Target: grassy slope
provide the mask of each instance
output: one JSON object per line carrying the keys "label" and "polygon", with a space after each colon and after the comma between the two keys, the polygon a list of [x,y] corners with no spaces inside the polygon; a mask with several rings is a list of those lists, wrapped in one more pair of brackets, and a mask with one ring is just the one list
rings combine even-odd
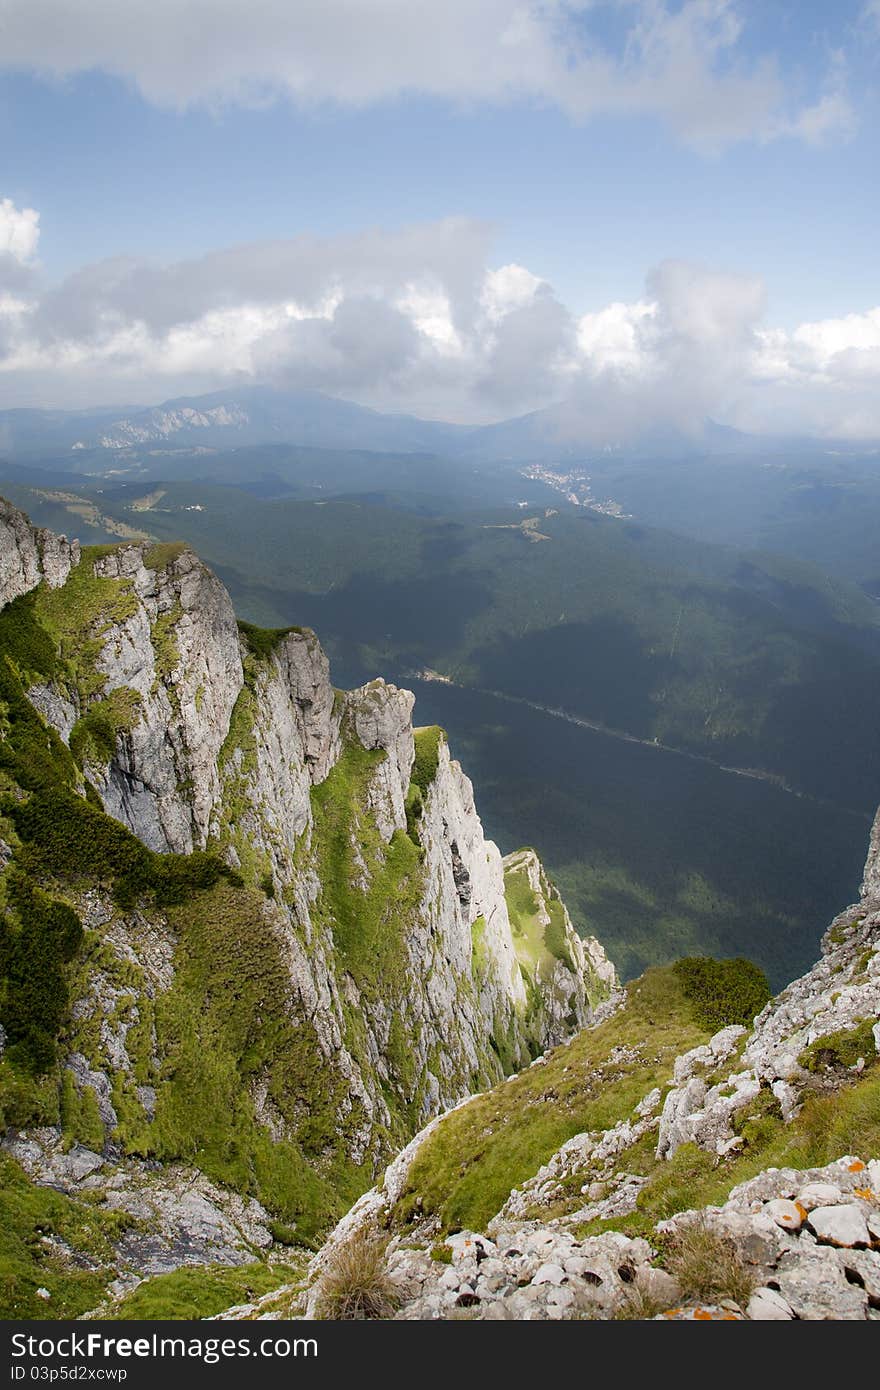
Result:
{"label": "grassy slope", "polygon": [[[99,1303],[108,1277],[101,1270],[112,1254],[112,1241],[134,1222],[124,1214],[105,1212],[87,1202],[73,1200],[49,1188],[35,1187],[8,1155],[0,1154],[0,1317],[12,1319],[73,1318]],[[51,1297],[47,1300],[37,1295],[36,1290],[44,1287]]]}
{"label": "grassy slope", "polygon": [[[654,1087],[669,1084],[674,1057],[708,1038],[708,1030],[701,1029],[674,970],[654,968],[628,986],[626,1007],[611,1019],[550,1053],[546,1064],[530,1068],[451,1114],[439,1125],[416,1156],[394,1217],[400,1223],[437,1213],[446,1229],[483,1229],[513,1189],[532,1177],[562,1144],[579,1132],[603,1130],[631,1116],[635,1105]],[[651,1133],[619,1157],[618,1168],[648,1177],[633,1215],[579,1227],[581,1234],[616,1228],[632,1234],[648,1234],[656,1221],[687,1208],[723,1201],[733,1186],[770,1166],[817,1166],[849,1153],[873,1155],[880,1145],[880,1063],[875,1059],[860,1077],[832,1095],[811,1097],[794,1123],[785,1126],[769,1091],[741,1116],[744,1150],[723,1160],[689,1144],[670,1161],[655,1159],[656,1134]],[[586,1203],[580,1188],[592,1180],[589,1167],[576,1174],[569,1191],[552,1208],[536,1207],[533,1214],[540,1219],[580,1210]]]}
{"label": "grassy slope", "polygon": [[[420,1197],[419,1214],[439,1213],[446,1228],[481,1228],[501,1206],[512,1188],[528,1179],[568,1139],[580,1132],[607,1128],[628,1114],[647,1091],[669,1080],[675,1056],[709,1037],[693,1021],[678,982],[670,969],[654,969],[630,986],[628,1007],[595,1030],[581,1032],[572,1042],[550,1052],[547,1063],[529,1068],[445,1118],[420,1151],[412,1167],[398,1213],[403,1220]],[[615,1046],[634,1050],[634,1056],[611,1055]]]}

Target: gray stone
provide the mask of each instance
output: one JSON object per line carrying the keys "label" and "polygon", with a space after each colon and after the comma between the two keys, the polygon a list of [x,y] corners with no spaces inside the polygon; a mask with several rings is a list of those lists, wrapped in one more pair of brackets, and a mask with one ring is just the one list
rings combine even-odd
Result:
{"label": "gray stone", "polygon": [[748,1303],[746,1311],[749,1319],[756,1320],[791,1320],[794,1316],[793,1310],[783,1297],[776,1290],[766,1287],[759,1287],[752,1295]]}
{"label": "gray stone", "polygon": [[809,1320],[865,1319],[867,1306],[867,1295],[863,1289],[851,1284],[847,1279],[837,1251],[829,1248],[799,1246],[798,1250],[785,1252],[781,1258],[773,1280],[779,1285],[779,1292],[792,1309],[797,1318]]}
{"label": "gray stone", "polygon": [[820,1206],[832,1206],[840,1204],[842,1195],[840,1189],[836,1184],[819,1182],[806,1183],[799,1191],[797,1195],[798,1202],[809,1212]]}
{"label": "gray stone", "polygon": [[770,1217],[777,1225],[786,1230],[795,1231],[799,1230],[803,1223],[804,1216],[802,1211],[795,1202],[784,1198],[777,1198],[768,1202],[763,1209],[765,1215]]}
{"label": "gray stone", "polygon": [[869,1244],[870,1239],[864,1213],[854,1202],[842,1205],[817,1207],[809,1214],[808,1221],[810,1226],[820,1243],[844,1247],[865,1246]]}

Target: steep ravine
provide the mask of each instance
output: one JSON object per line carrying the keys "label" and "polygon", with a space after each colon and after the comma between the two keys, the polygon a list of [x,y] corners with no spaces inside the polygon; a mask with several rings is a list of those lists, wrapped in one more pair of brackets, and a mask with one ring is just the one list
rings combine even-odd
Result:
{"label": "steep ravine", "polygon": [[508,861],[484,838],[470,785],[439,729],[413,730],[413,696],[379,680],[351,693],[334,690],[318,639],[308,629],[268,632],[239,624],[221,582],[185,547],[132,544],[86,550],[33,528],[10,504],[0,503],[0,855],[4,936],[0,1084],[6,1150],[34,1181],[69,1194],[63,1225],[79,1235],[17,1267],[8,1315],[72,1313],[108,1283],[207,1262],[235,1265],[319,1233],[374,1179],[384,1160],[433,1115],[497,1081],[585,1024],[614,985],[614,973],[597,942],[582,943],[532,853]]}

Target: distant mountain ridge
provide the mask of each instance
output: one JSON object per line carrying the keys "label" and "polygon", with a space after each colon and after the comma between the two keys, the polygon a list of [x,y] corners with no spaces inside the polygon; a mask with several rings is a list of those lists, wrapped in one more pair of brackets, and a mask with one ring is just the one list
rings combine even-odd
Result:
{"label": "distant mountain ridge", "polygon": [[[498,462],[559,461],[604,453],[658,457],[779,452],[806,445],[806,439],[752,435],[707,419],[700,435],[673,428],[648,428],[624,441],[602,447],[579,436],[576,416],[565,402],[485,426],[467,426],[405,414],[388,414],[313,390],[284,391],[266,386],[252,385],[169,399],[153,407],[70,411],[27,409],[0,410],[0,453],[15,460],[94,449],[121,450],[148,447],[227,449],[273,442],[325,448],[428,453]],[[856,446],[826,441],[827,446],[859,451]]]}

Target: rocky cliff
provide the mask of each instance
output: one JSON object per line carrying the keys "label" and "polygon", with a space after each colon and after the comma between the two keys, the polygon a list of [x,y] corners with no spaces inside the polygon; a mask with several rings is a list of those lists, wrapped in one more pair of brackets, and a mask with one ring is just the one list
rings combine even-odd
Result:
{"label": "rocky cliff", "polygon": [[344,1316],[356,1268],[372,1267],[386,1316],[515,1318],[880,1319],[880,899],[876,824],[871,839],[861,899],[837,917],[824,936],[820,961],[756,1013],[758,981],[746,962],[686,962],[649,972],[610,999],[583,1032],[492,1091],[475,1097],[426,1127],[389,1166],[382,1182],[354,1205],[313,1263],[305,1299],[282,1295],[274,1305],[302,1310],[310,1317]]}
{"label": "rocky cliff", "polygon": [[[3,1017],[7,1047],[0,1082],[9,1148],[35,1178],[103,1191],[103,1178],[138,1189],[138,1163],[184,1164],[262,1204],[262,1217],[308,1235],[372,1180],[378,1164],[431,1116],[515,1069],[583,1024],[614,983],[613,970],[596,942],[583,945],[533,856],[524,870],[540,893],[512,928],[508,889],[527,861],[506,865],[483,835],[470,784],[438,729],[413,729],[413,695],[379,680],[351,693],[334,690],[321,646],[309,630],[268,631],[237,623],[228,594],[214,575],[185,547],[135,544],[85,550],[32,528],[24,516],[4,503],[0,516],[0,693],[6,712],[0,736],[0,841],[5,895]],[[50,992],[54,1007],[40,1020],[32,992]],[[64,1153],[93,1155],[72,1167]]]}

